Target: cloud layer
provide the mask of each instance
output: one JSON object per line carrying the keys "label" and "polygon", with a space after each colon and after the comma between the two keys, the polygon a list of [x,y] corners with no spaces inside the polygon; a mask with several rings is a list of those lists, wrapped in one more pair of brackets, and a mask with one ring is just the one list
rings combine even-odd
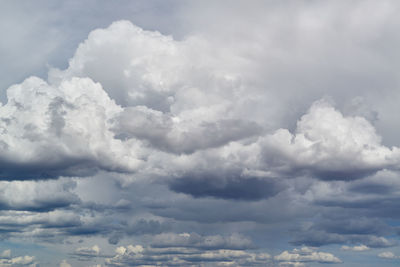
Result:
{"label": "cloud layer", "polygon": [[[400,182],[398,178],[400,158],[397,121],[398,102],[397,47],[398,5],[393,1],[356,1],[352,4],[328,2],[268,3],[255,1],[249,5],[233,0],[228,11],[224,4],[170,1],[176,8],[174,15],[188,23],[173,31],[172,24],[158,27],[140,27],[125,18],[93,30],[79,45],[65,67],[49,68],[48,77],[30,76],[6,89],[6,100],[0,106],[0,237],[3,266],[135,266],[140,265],[169,266],[302,266],[328,264],[363,264],[369,260],[378,267],[386,259],[398,260]],[[157,8],[166,7],[153,0]],[[381,251],[390,247],[393,252]]]}

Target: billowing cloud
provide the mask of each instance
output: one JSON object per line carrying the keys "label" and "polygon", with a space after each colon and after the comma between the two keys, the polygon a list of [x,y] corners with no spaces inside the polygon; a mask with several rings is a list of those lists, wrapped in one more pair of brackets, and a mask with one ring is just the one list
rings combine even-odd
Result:
{"label": "billowing cloud", "polygon": [[270,161],[278,168],[284,171],[295,173],[307,171],[312,175],[325,180],[344,180],[360,178],[386,168],[395,168],[398,161],[399,151],[397,147],[390,149],[381,144],[381,138],[377,135],[373,126],[365,119],[361,117],[345,117],[330,104],[325,101],[317,101],[312,105],[307,113],[297,123],[296,134],[291,134],[288,130],[280,129],[265,139],[266,147],[264,154],[265,160]]}
{"label": "billowing cloud", "polygon": [[[25,179],[57,177],[61,175],[87,175],[98,169],[118,171],[126,171],[133,170],[140,160],[132,158],[128,161],[126,157],[134,153],[123,146],[121,142],[112,138],[113,134],[109,130],[108,121],[112,115],[120,111],[119,107],[108,97],[99,84],[96,84],[89,79],[81,79],[75,78],[61,83],[58,87],[54,87],[39,78],[32,77],[19,84],[8,89],[8,103],[0,108],[2,133],[0,138],[2,145],[2,179]],[[121,153],[124,149],[126,153]]]}
{"label": "billowing cloud", "polygon": [[[32,77],[17,85],[10,87],[7,91],[8,102],[0,108],[3,124],[3,132],[0,140],[3,144],[2,162],[4,179],[26,179],[92,175],[99,170],[168,176],[183,177],[171,183],[171,189],[199,196],[210,196],[226,198],[261,199],[263,195],[248,196],[249,192],[234,192],[236,187],[254,191],[255,187],[263,189],[267,197],[278,193],[283,186],[272,179],[260,180],[252,175],[274,177],[278,176],[309,175],[326,180],[348,180],[360,178],[386,168],[395,168],[399,158],[398,147],[389,148],[381,144],[381,139],[372,124],[362,117],[354,116],[345,116],[326,101],[316,101],[299,120],[294,134],[284,128],[271,133],[266,133],[267,123],[255,117],[244,117],[241,111],[245,100],[258,90],[250,86],[245,92],[238,74],[228,68],[225,73],[209,54],[209,43],[197,36],[180,42],[156,32],[144,31],[125,20],[111,24],[110,28],[93,31],[79,48],[65,71],[52,70],[48,82]],[[222,174],[227,176],[219,186],[209,181]],[[199,53],[193,53],[196,48],[205,50],[200,61]],[[199,192],[193,191],[193,187],[202,188]]]}
{"label": "billowing cloud", "polygon": [[[67,3],[27,5],[28,9],[53,10],[42,21],[49,21],[51,36],[61,36],[63,26],[55,17],[61,10],[86,14],[83,18],[92,21],[86,10],[126,10],[124,15],[116,14],[113,24],[101,14],[95,14],[104,23],[96,24],[85,40],[82,33],[67,50],[82,41],[68,63],[64,57],[60,69],[50,67],[48,78],[15,74],[15,84],[4,91],[6,97],[0,107],[0,238],[16,246],[24,243],[17,255],[36,255],[11,257],[11,252],[4,252],[4,264],[32,264],[69,266],[106,265],[110,266],[161,265],[303,266],[309,264],[338,263],[349,253],[396,246],[399,238],[400,199],[398,126],[398,61],[396,57],[399,40],[397,36],[399,6],[393,1],[357,1],[351,4],[331,2],[270,3],[259,1],[248,3],[232,1],[228,10],[224,4],[206,1],[183,4],[179,1],[149,1],[155,20],[129,22],[126,18],[139,17],[149,9],[131,11],[127,0],[115,9],[114,4],[106,1],[84,4],[72,0]],[[27,27],[26,20],[21,18],[23,27],[10,31],[32,41],[37,24]],[[46,46],[49,50],[26,57],[26,66],[52,51],[56,42]],[[177,21],[160,24],[166,10],[175,12]],[[288,244],[323,248],[287,249]],[[382,257],[398,259],[396,255],[382,253]],[[3,60],[12,67],[19,65],[11,60]],[[357,257],[369,257],[370,253],[357,253]],[[6,59],[10,58],[1,48],[0,53]],[[7,16],[2,7],[0,20]],[[38,254],[25,253],[29,248]],[[43,256],[48,251],[50,260]]]}

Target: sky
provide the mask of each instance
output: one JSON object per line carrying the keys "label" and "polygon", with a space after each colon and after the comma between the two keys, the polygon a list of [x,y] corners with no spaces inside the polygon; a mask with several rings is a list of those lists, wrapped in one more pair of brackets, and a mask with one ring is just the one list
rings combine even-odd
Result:
{"label": "sky", "polygon": [[55,1],[1,0],[0,6],[0,267],[205,266],[400,266],[400,129],[398,117],[400,110],[400,34],[400,3],[396,1],[309,1],[247,1],[119,0]]}

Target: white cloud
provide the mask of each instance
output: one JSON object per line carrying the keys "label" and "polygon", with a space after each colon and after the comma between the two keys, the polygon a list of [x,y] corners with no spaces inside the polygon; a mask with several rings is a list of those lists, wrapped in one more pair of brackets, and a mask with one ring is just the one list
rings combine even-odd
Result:
{"label": "white cloud", "polygon": [[322,100],[314,103],[306,114],[298,121],[295,135],[284,129],[277,130],[274,134],[264,137],[264,157],[267,163],[274,164],[276,169],[285,172],[308,170],[313,174],[323,179],[340,179],[344,180],[358,178],[385,168],[394,168],[399,158],[399,151],[398,147],[388,148],[381,144],[381,138],[376,133],[375,129],[368,121],[361,117],[345,117],[329,103]]}
{"label": "white cloud", "polygon": [[64,259],[61,263],[60,261],[59,267],[73,267]]}
{"label": "white cloud", "polygon": [[25,256],[12,257],[11,254],[11,250],[9,249],[4,251],[3,251],[0,258],[0,266],[3,267],[16,267],[23,266],[36,267],[37,263],[34,256],[25,255]]}
{"label": "white cloud", "polygon": [[300,249],[295,249],[292,251],[283,251],[281,254],[274,256],[274,259],[278,261],[286,263],[299,262],[308,262],[331,263],[341,263],[342,261],[331,253],[323,252],[319,252],[314,250],[307,247],[304,247]]}
{"label": "white cloud", "polygon": [[369,250],[371,249],[367,246],[362,244],[360,245],[351,247],[349,246],[345,246],[345,245],[341,247],[341,250],[348,251],[360,252]]}
{"label": "white cloud", "polygon": [[[300,175],[305,173],[324,179],[356,179],[385,168],[394,168],[399,160],[400,149],[384,147],[375,129],[365,118],[354,116],[345,116],[326,101],[316,101],[297,123],[296,131],[292,133],[287,129],[281,129],[266,135],[267,122],[257,116],[245,116],[243,111],[255,108],[247,102],[259,95],[258,89],[242,82],[243,73],[228,66],[240,59],[232,56],[231,52],[214,55],[210,42],[197,36],[178,41],[157,32],[145,31],[127,21],[118,21],[107,28],[93,31],[85,42],[80,45],[65,72],[54,70],[49,74],[49,82],[33,77],[7,89],[8,103],[0,108],[1,121],[0,126],[3,130],[0,134],[0,164],[4,165],[5,175],[22,179],[41,177],[55,177],[61,175],[89,175],[99,169],[118,172],[133,172],[172,177],[192,172],[202,172],[210,166],[227,171],[234,169],[239,177],[244,173],[265,173],[269,176],[286,176],[293,173]],[[181,153],[189,154],[186,158]]]}
{"label": "white cloud", "polygon": [[[127,21],[114,22],[110,27],[93,31],[85,42],[80,45],[66,71],[51,70],[48,81],[33,77],[8,89],[8,103],[0,107],[0,165],[3,179],[25,179],[91,175],[100,170],[133,174],[127,179],[163,177],[170,179],[209,179],[211,183],[201,183],[199,197],[234,198],[252,201],[275,196],[287,188],[283,186],[266,193],[265,188],[274,188],[276,181],[284,180],[293,196],[288,200],[284,196],[275,200],[291,201],[297,197],[297,190],[304,192],[307,186],[285,181],[287,177],[311,176],[326,180],[354,180],[384,169],[396,170],[399,160],[399,148],[385,146],[372,123],[364,118],[346,113],[341,102],[337,108],[323,100],[315,102],[299,120],[294,130],[290,126],[293,118],[298,118],[310,102],[321,97],[322,89],[298,89],[292,85],[292,71],[302,77],[308,73],[321,66],[298,63],[320,62],[329,49],[315,50],[316,59],[309,59],[307,49],[321,47],[314,40],[325,42],[331,38],[312,38],[325,33],[331,19],[321,25],[321,18],[310,19],[309,13],[299,12],[291,31],[309,33],[304,39],[292,41],[298,52],[290,53],[291,43],[285,48],[269,35],[259,37],[250,50],[246,40],[242,49],[234,45],[215,43],[203,36],[189,36],[179,41],[157,32],[145,31]],[[192,234],[177,235],[164,233],[153,238],[161,248],[195,250],[195,255],[199,260],[220,259],[221,264],[229,264],[245,258],[247,262],[262,255],[239,250],[251,247],[251,242],[244,237],[215,235],[199,236]],[[9,209],[27,210],[52,208],[42,203],[61,203],[59,207],[79,203],[79,199],[62,185],[28,182],[0,183],[0,190],[5,196],[1,203]],[[3,223],[11,223],[24,229],[28,225],[40,225],[30,232],[32,236],[61,231],[65,223],[74,225],[90,221],[89,215],[74,214],[70,210],[39,214],[28,212],[5,212],[0,215]],[[287,265],[302,265],[304,261],[335,262],[341,261],[331,254],[303,248],[285,252],[275,257]],[[118,247],[116,255],[110,261],[128,261],[156,251],[142,246]],[[76,255],[99,255],[99,248],[77,248]],[[255,183],[246,193],[251,196],[243,199],[241,194],[249,181],[268,180],[270,184]],[[392,245],[386,238],[373,236],[374,242],[385,245]],[[286,100],[296,95],[306,95],[300,103]],[[326,64],[340,68],[344,62],[332,60]],[[185,253],[180,253],[177,263],[190,260]],[[315,7],[308,11],[315,15],[320,10],[328,11],[323,7]],[[181,192],[195,195],[192,190],[181,190],[193,184],[180,186]],[[365,246],[355,246],[342,249],[363,251]],[[371,109],[353,112],[371,115]],[[318,193],[323,194],[325,184],[320,183]],[[344,90],[335,83],[335,93]],[[129,208],[134,202],[126,201],[123,206]],[[337,186],[338,196],[346,189]],[[331,74],[328,69],[323,79],[328,79]],[[272,40],[264,47],[263,38]],[[257,197],[252,197],[255,191],[261,191]],[[310,202],[316,197],[308,193],[309,198]],[[287,70],[287,65],[293,66],[293,70]],[[170,218],[177,215],[163,214]],[[275,131],[277,125],[284,128]],[[213,251],[197,251],[205,248]]]}
{"label": "white cloud", "polygon": [[387,251],[383,252],[382,252],[378,254],[378,257],[386,259],[396,259],[400,258],[400,257],[396,255],[393,252]]}
{"label": "white cloud", "polygon": [[2,155],[0,159],[0,164],[4,165],[4,175],[25,179],[39,177],[43,178],[63,175],[84,175],[98,168],[116,171],[133,171],[140,161],[136,158],[135,153],[119,140],[113,139],[113,134],[110,130],[110,119],[121,110],[107,95],[102,89],[100,84],[96,84],[89,79],[75,78],[63,81],[57,88],[38,78],[33,77],[26,80],[21,84],[13,86],[7,90],[8,103],[0,108],[0,113],[2,117],[0,139]]}

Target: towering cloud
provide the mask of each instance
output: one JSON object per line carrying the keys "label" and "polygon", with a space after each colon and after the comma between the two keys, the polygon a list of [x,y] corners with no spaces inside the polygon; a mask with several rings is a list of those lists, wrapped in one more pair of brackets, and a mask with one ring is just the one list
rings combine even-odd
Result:
{"label": "towering cloud", "polygon": [[[400,154],[397,122],[398,82],[396,53],[399,42],[397,35],[399,5],[393,1],[333,2],[231,2],[228,10],[224,4],[209,1],[193,2],[167,1],[176,7],[174,18],[186,21],[177,28],[127,20],[121,14],[96,26],[78,46],[66,65],[59,68],[49,67],[48,77],[27,76],[7,89],[4,103],[0,105],[0,237],[4,251],[0,257],[0,265],[9,266],[174,266],[306,266],[310,264],[353,264],[397,259],[400,188],[399,172]],[[84,9],[76,0],[52,5],[51,9]],[[164,6],[159,0],[150,1],[157,7]],[[95,1],[108,7],[118,4]],[[389,246],[393,252],[379,250]],[[156,10],[152,18],[160,17]]]}

